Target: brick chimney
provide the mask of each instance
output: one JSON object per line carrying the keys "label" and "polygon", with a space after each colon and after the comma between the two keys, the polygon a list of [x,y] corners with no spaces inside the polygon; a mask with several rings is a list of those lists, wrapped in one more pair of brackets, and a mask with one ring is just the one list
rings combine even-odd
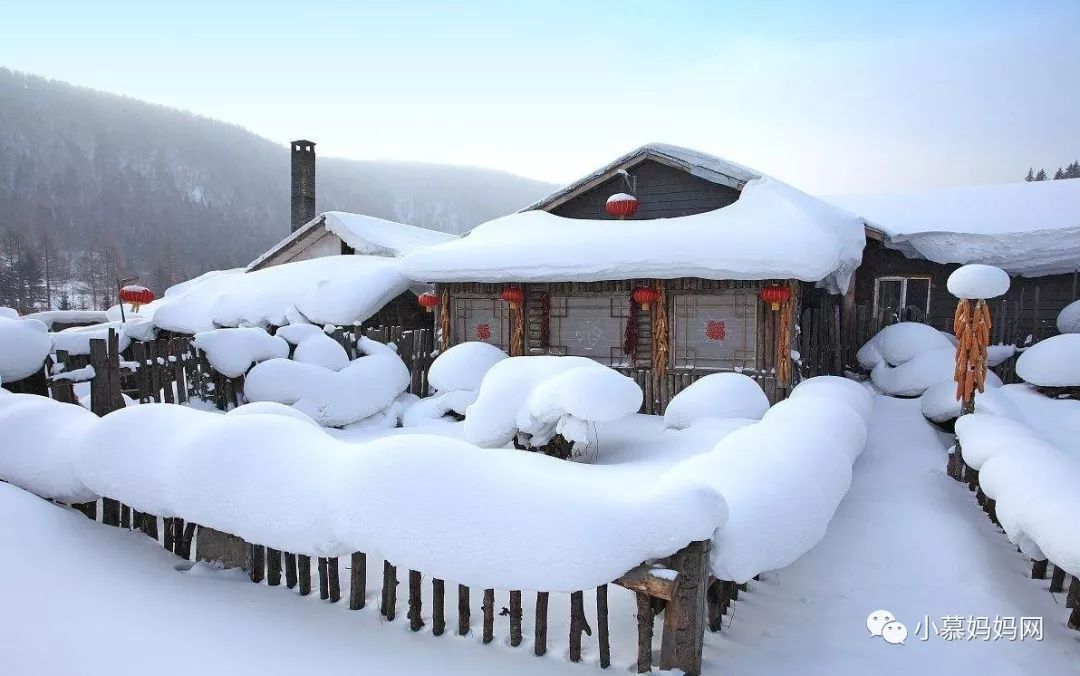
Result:
{"label": "brick chimney", "polygon": [[315,143],[308,140],[296,140],[291,142],[291,230],[295,231],[316,217],[316,208]]}

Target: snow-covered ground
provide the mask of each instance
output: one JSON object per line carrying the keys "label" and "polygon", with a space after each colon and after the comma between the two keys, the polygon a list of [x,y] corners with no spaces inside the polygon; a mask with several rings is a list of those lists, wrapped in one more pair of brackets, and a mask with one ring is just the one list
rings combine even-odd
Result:
{"label": "snow-covered ground", "polygon": [[[787,568],[763,575],[726,615],[723,632],[705,636],[705,673],[726,674],[1057,674],[1080,673],[1080,635],[1065,628],[1064,595],[1047,593],[1048,581],[1027,580],[1030,565],[981,512],[966,488],[943,475],[948,438],[924,421],[917,401],[876,397],[868,446],[855,465],[852,486],[820,544]],[[18,582],[5,586],[0,638],[5,673],[30,674],[310,673],[321,670],[366,674],[578,673],[597,664],[595,641],[585,636],[583,665],[567,662],[567,596],[552,595],[548,656],[532,656],[532,594],[524,593],[524,642],[518,649],[507,646],[507,621],[497,611],[508,604],[504,591],[497,595],[496,641],[487,647],[480,643],[480,593],[473,590],[473,634],[455,637],[456,586],[447,581],[447,635],[433,638],[429,627],[413,635],[405,619],[406,575],[399,570],[398,621],[385,623],[377,612],[381,560],[369,553],[368,607],[357,612],[285,589],[253,585],[228,574],[202,575],[177,571],[186,565],[143,536],[93,524],[76,512],[49,504],[8,484],[0,484],[0,541],[9,545],[0,562],[0,579]],[[927,617],[941,625],[943,616],[1044,617],[1044,641],[947,641],[931,631],[927,642],[916,636],[916,624]],[[614,465],[649,451],[645,440],[662,424],[658,418],[638,416],[614,429],[600,429],[600,450],[593,462]],[[620,588],[611,587],[612,674],[630,670],[635,651],[633,596]],[[890,610],[911,632],[904,646],[869,637],[865,617],[877,609]],[[674,455],[693,454],[730,430],[667,431],[682,440],[668,447]],[[348,559],[341,559],[342,589],[347,591]],[[594,627],[592,597],[586,593],[586,612]],[[460,424],[444,424],[447,435],[460,434]],[[335,436],[359,440],[360,434],[336,431]],[[425,595],[425,621],[430,624],[430,599]],[[656,470],[674,460],[657,457]]]}

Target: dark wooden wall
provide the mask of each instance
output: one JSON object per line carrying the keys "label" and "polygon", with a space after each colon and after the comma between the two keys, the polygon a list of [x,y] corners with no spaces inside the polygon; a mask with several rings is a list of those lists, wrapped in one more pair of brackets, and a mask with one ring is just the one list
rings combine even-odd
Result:
{"label": "dark wooden wall", "polygon": [[[639,201],[639,209],[632,219],[648,219],[689,215],[714,210],[731,204],[739,197],[738,190],[702,179],[680,170],[652,160],[646,160],[629,171],[636,179],[635,195]],[[611,195],[622,192],[631,192],[622,176],[616,176],[550,210],[554,214],[568,218],[602,219],[610,218],[605,211],[606,201]]]}
{"label": "dark wooden wall", "polygon": [[[947,290],[946,279],[960,265],[952,264],[940,264],[925,260],[908,258],[898,251],[886,248],[877,240],[868,240],[863,256],[863,262],[856,274],[855,289],[855,304],[873,306],[875,278],[886,276],[929,276],[931,281],[930,306],[927,322],[940,329],[951,331],[956,300]],[[1018,331],[1024,334],[1015,337],[1022,343],[1029,333],[1036,340],[1056,334],[1056,318],[1060,310],[1078,297],[1078,279],[1075,273],[1037,277],[1013,277],[1010,289],[1004,298],[996,299],[992,304],[995,308],[1005,300],[1004,320],[1016,325]]]}

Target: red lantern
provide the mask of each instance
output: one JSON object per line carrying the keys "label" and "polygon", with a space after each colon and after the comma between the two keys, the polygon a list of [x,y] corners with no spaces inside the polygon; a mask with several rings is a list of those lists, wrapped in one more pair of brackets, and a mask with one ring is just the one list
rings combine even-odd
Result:
{"label": "red lantern", "polygon": [[634,302],[640,305],[642,310],[649,310],[651,304],[657,301],[659,295],[656,289],[649,287],[638,287],[632,292],[631,297]]}
{"label": "red lantern", "polygon": [[772,310],[775,311],[779,310],[780,305],[791,299],[791,288],[786,284],[770,284],[763,288],[760,295],[762,301],[770,304]]}
{"label": "red lantern", "polygon": [[121,288],[119,292],[120,302],[129,304],[133,306],[133,311],[138,312],[140,306],[152,302],[155,298],[154,293],[146,287],[138,285],[129,285]]}
{"label": "red lantern", "polygon": [[524,296],[522,289],[518,287],[505,287],[501,293],[501,299],[509,303],[512,309],[518,309],[523,302]]}
{"label": "red lantern", "polygon": [[419,304],[428,312],[432,312],[435,307],[437,306],[439,301],[437,295],[431,292],[426,292],[419,295],[418,300]]}
{"label": "red lantern", "polygon": [[618,193],[608,198],[605,207],[608,215],[622,219],[632,216],[636,213],[638,206],[638,201],[635,196],[624,193]]}

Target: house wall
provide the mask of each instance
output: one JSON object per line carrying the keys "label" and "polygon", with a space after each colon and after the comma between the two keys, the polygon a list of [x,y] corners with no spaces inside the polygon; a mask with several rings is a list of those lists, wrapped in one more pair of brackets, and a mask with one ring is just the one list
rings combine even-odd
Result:
{"label": "house wall", "polygon": [[[670,341],[676,341],[676,296],[690,297],[694,295],[729,298],[736,294],[742,301],[749,297],[754,307],[743,305],[742,313],[749,312],[753,322],[742,336],[753,335],[754,357],[747,365],[739,368],[741,372],[757,380],[772,402],[785,397],[788,390],[777,386],[775,375],[775,335],[779,315],[758,300],[757,296],[765,282],[751,281],[720,281],[685,278],[665,281],[665,287]],[[559,348],[543,344],[544,296],[611,299],[612,314],[618,317],[620,336],[629,313],[630,295],[635,287],[652,284],[652,280],[637,279],[590,283],[524,284],[525,341],[524,350],[527,355],[560,354]],[[666,377],[659,383],[654,376],[652,358],[652,314],[639,309],[635,311],[637,356],[633,364],[623,360],[612,367],[636,380],[646,393],[642,412],[661,414],[674,395],[702,376],[731,369],[675,368],[676,354],[669,341],[669,363]],[[506,303],[498,299],[504,284],[455,283],[446,285],[450,296],[451,329],[449,341],[451,345],[478,339],[474,326],[460,320],[465,303],[488,302],[495,313],[488,341],[507,349],[511,318]],[[731,332],[739,321],[724,317]],[[711,318],[703,316],[693,320],[704,325]],[[504,325],[508,328],[504,332],[497,327]],[[549,328],[552,317],[549,311]]]}
{"label": "house wall", "polygon": [[[1004,297],[990,301],[995,323],[1000,325],[993,335],[994,340],[1009,342],[1016,340],[1023,341],[1029,333],[1035,340],[1056,334],[1056,318],[1061,309],[1079,296],[1077,274],[1065,274],[1036,277],[1013,277],[1010,289]],[[908,258],[898,251],[886,248],[880,241],[868,239],[861,265],[856,274],[855,289],[855,304],[873,306],[875,279],[885,276],[925,276],[930,278],[930,309],[927,322],[940,329],[951,331],[956,300],[947,290],[946,283],[948,276],[960,265],[936,263],[922,259]]]}
{"label": "house wall", "polygon": [[[633,219],[665,218],[695,214],[717,209],[733,203],[739,196],[738,190],[701,179],[686,172],[652,160],[646,160],[628,171],[636,178],[635,196],[639,199],[639,208]],[[605,209],[606,200],[613,194],[632,191],[620,174],[549,210],[555,214],[564,217],[590,219],[608,219]]]}

